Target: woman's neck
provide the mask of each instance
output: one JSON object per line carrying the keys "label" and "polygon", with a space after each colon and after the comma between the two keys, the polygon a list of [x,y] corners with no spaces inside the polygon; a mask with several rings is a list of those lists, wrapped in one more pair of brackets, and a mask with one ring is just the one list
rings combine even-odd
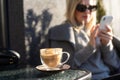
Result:
{"label": "woman's neck", "polygon": [[83,25],[79,26],[74,26],[73,29],[78,33],[80,33],[81,29],[83,29]]}

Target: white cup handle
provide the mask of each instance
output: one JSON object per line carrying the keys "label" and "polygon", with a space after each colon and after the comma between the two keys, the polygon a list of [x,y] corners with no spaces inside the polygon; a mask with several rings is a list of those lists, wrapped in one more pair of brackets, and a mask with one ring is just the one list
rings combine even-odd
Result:
{"label": "white cup handle", "polygon": [[62,53],[67,55],[67,57],[65,61],[61,62],[62,65],[66,63],[69,59],[70,58],[70,54],[67,52],[62,52]]}

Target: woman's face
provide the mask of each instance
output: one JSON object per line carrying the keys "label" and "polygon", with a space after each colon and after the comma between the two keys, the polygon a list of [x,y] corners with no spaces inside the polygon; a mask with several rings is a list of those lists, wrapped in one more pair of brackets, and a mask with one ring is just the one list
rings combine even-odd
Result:
{"label": "woman's face", "polygon": [[[87,23],[92,19],[93,15],[94,14],[96,9],[95,8],[96,3],[95,2],[94,0],[82,0],[82,1],[79,6],[78,5],[75,11],[75,18],[78,23],[81,23],[85,25]],[[93,7],[94,5],[94,9]],[[87,9],[86,10],[86,8],[87,8]]]}

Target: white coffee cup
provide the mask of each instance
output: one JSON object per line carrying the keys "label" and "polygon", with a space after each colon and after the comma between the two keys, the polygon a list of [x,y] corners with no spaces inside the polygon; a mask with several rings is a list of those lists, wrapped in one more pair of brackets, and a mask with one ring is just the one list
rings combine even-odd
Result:
{"label": "white coffee cup", "polygon": [[[47,68],[55,68],[66,63],[69,59],[70,55],[68,52],[64,52],[63,53],[62,48],[46,48],[44,49],[40,49],[40,58],[43,65]],[[62,62],[61,62],[63,54],[66,54],[67,56],[66,60]]]}

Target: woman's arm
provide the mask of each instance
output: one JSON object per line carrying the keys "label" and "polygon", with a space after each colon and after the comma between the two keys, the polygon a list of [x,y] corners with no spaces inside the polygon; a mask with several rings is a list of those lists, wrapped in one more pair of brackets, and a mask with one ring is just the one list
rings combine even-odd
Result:
{"label": "woman's arm", "polygon": [[119,57],[118,57],[116,52],[113,46],[112,42],[110,42],[107,46],[103,46],[105,45],[101,46],[102,58],[105,64],[107,64],[110,68],[114,68],[117,69],[120,65],[119,66],[120,62],[120,61]]}
{"label": "woman's arm", "polygon": [[105,63],[106,64],[111,67],[117,68],[120,66],[117,64],[120,64],[120,61],[117,55],[115,49],[114,51],[114,47],[112,43],[113,35],[112,30],[110,26],[106,25],[106,30],[103,30],[99,32],[99,36],[101,40],[101,46],[102,44],[101,48],[102,56]]}
{"label": "woman's arm", "polygon": [[87,46],[75,53],[74,61],[75,63],[74,64],[78,66],[79,66],[86,61],[87,61],[88,58],[93,54],[95,54],[93,53],[97,50],[89,44]]}
{"label": "woman's arm", "polygon": [[87,44],[86,42],[87,46],[86,46],[78,51],[78,52],[75,53],[75,59],[74,57],[75,65],[79,66],[86,61],[87,61],[88,58],[93,54],[94,54],[94,53],[96,50],[96,39],[98,31],[98,26],[93,26],[93,28],[91,30],[89,41]]}

